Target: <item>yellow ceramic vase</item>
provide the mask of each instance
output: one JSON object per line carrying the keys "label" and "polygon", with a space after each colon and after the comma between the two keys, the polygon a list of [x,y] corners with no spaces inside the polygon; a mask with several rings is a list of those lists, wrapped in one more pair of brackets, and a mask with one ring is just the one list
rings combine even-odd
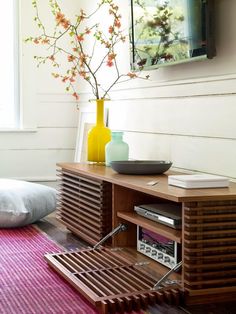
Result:
{"label": "yellow ceramic vase", "polygon": [[88,161],[92,162],[103,163],[105,162],[105,146],[111,139],[111,133],[110,129],[105,126],[104,121],[104,99],[97,99],[96,102],[97,109],[96,110],[96,125],[89,130],[88,134],[87,149],[88,155],[87,157]]}

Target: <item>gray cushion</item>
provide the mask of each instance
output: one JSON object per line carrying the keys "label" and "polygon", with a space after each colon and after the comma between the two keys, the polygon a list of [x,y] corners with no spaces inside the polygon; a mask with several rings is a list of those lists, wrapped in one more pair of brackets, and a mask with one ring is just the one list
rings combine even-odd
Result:
{"label": "gray cushion", "polygon": [[44,185],[17,180],[5,179],[0,179],[0,228],[7,228],[23,226],[33,223],[38,220],[42,218],[55,210],[56,206],[56,190],[50,187]]}

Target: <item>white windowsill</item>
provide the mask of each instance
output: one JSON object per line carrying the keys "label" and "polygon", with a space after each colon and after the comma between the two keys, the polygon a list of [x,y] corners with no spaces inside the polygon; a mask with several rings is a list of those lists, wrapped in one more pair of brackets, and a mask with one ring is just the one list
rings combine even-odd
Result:
{"label": "white windowsill", "polygon": [[38,131],[38,129],[36,128],[25,128],[9,129],[3,129],[5,128],[1,129],[0,127],[0,133],[34,133]]}

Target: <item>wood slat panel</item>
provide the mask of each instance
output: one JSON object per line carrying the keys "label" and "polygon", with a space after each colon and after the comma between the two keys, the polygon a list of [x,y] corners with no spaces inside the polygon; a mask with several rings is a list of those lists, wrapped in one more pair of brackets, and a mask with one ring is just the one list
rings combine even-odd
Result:
{"label": "wood slat panel", "polygon": [[92,225],[97,226],[97,224],[101,222],[102,218],[103,217],[98,217],[98,218],[93,216],[93,215],[88,214],[90,213],[85,212],[81,214],[81,213],[74,210],[67,206],[63,206],[63,212],[61,213],[65,212],[74,215],[76,217],[81,218],[85,218],[83,219],[89,221]]}
{"label": "wood slat panel", "polygon": [[62,204],[64,204],[67,206],[69,206],[78,211],[80,210],[84,210],[85,211],[90,212],[94,215],[99,215],[100,217],[102,213],[103,214],[100,207],[94,206],[92,205],[94,204],[90,204],[90,206],[88,206],[85,204],[80,199],[79,206],[78,208],[78,202],[70,198],[68,194],[67,196],[64,192],[63,194],[63,198],[59,196],[58,201],[59,209]]}
{"label": "wood slat panel", "polygon": [[85,205],[85,206],[87,205],[95,210],[101,211],[102,207],[102,203],[95,203],[84,198],[83,195],[78,199],[78,198],[74,196],[70,191],[68,194],[68,191],[63,190],[63,192],[60,192],[58,195],[59,200],[63,201],[65,195],[67,198],[65,199],[69,200],[68,199],[74,202],[75,205],[77,205],[81,203]]}
{"label": "wood slat panel", "polygon": [[[77,189],[78,187],[78,178],[76,181],[76,177],[73,176],[73,177],[67,175],[63,173],[63,175],[57,173],[57,175],[60,179],[61,181],[63,178],[63,184],[67,184],[72,186]],[[94,184],[90,182],[86,181],[82,182],[79,182],[79,185],[83,187],[88,188],[88,186],[90,190],[93,190],[97,192],[101,191],[100,186],[100,184],[97,184],[97,182]]]}
{"label": "wood slat panel", "polygon": [[69,188],[65,186],[63,186],[61,190],[59,188],[59,192],[64,193],[68,195],[70,195],[70,197],[78,201],[80,200],[84,200],[84,202],[89,202],[93,204],[96,204],[101,205],[102,201],[99,194],[95,197],[92,194],[91,197],[88,189],[85,193],[85,191],[84,189],[80,189],[78,192],[73,189]]}
{"label": "wood slat panel", "polygon": [[235,269],[236,265],[236,205],[235,201],[219,201],[217,202],[211,201],[209,202],[197,202],[184,204],[184,223],[185,229],[183,233],[184,253],[184,286],[187,291],[195,296],[203,294],[203,290],[206,295],[221,293],[222,287],[229,291],[236,286],[236,273]]}
{"label": "wood slat panel", "polygon": [[63,189],[65,189],[72,192],[76,195],[80,195],[80,192],[84,192],[84,194],[89,194],[87,195],[94,196],[96,200],[97,197],[98,198],[100,191],[101,193],[100,189],[96,191],[97,190],[89,189],[91,188],[87,185],[81,187],[81,184],[78,186],[70,184],[63,182],[63,184],[60,184],[58,189],[59,191]]}
{"label": "wood slat panel", "polygon": [[150,305],[164,301],[171,304],[178,304],[181,296],[180,287],[175,284],[164,287],[157,291],[152,289],[154,285],[159,278],[155,278],[139,269],[127,259],[112,250],[100,248],[98,250],[90,249],[80,250],[82,251],[48,254],[45,257],[50,266],[52,267],[60,274],[80,292],[103,314],[120,312],[145,309]]}
{"label": "wood slat panel", "polygon": [[93,232],[89,232],[89,230],[87,230],[81,227],[78,230],[78,227],[73,225],[73,222],[67,219],[63,219],[63,221],[58,215],[57,219],[61,222],[60,223],[64,224],[67,228],[69,230],[74,234],[92,245],[94,245],[100,240],[100,236],[95,235]]}
{"label": "wood slat panel", "polygon": [[79,175],[67,170],[61,169],[59,172],[60,181],[59,188],[57,210],[58,208],[58,219],[69,229],[74,233],[91,244],[93,245],[102,239],[105,235],[111,231],[111,184],[95,178],[91,178]]}
{"label": "wood slat panel", "polygon": [[97,243],[100,239],[101,238],[101,234],[96,234],[92,231],[85,227],[81,224],[79,226],[72,220],[68,218],[64,217],[59,217],[60,222],[64,224],[70,230],[77,235],[93,245]]}
{"label": "wood slat panel", "polygon": [[60,169],[58,169],[58,175],[62,178],[68,179],[69,178],[70,180],[74,179],[74,182],[80,183],[81,185],[81,180],[82,178],[83,182],[89,183],[91,186],[96,187],[100,187],[102,182],[101,180],[97,179],[94,178],[90,179],[86,176],[79,175],[79,176],[71,171],[63,169],[63,171]]}
{"label": "wood slat panel", "polygon": [[71,214],[65,211],[62,211],[60,214],[61,219],[69,219],[74,222],[72,223],[75,225],[80,224],[86,228],[86,227],[90,230],[94,232],[96,234],[101,234],[102,230],[101,226],[99,224],[99,227],[95,225],[94,227],[93,221],[87,220],[83,218],[78,218],[73,214]]}

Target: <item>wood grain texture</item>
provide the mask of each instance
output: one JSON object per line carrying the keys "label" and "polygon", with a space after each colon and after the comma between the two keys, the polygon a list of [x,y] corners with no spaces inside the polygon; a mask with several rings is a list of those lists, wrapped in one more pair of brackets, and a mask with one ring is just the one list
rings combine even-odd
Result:
{"label": "wood grain texture", "polygon": [[138,225],[153,232],[161,234],[169,239],[170,239],[179,243],[181,243],[181,231],[176,230],[159,223],[152,221],[133,212],[118,212],[117,215],[118,217],[122,218],[127,221],[131,222],[136,225]]}
{"label": "wood grain texture", "polygon": [[159,304],[164,302],[170,304],[179,304],[181,296],[180,287],[175,284],[163,287],[157,291],[151,289],[158,279],[150,275],[125,258],[120,253],[102,248],[96,250],[90,249],[86,249],[78,251],[64,253],[48,254],[45,257],[50,266],[52,267],[81,293],[95,306],[96,306],[100,314],[123,313],[126,311],[146,309],[151,304]]}
{"label": "wood grain texture", "polygon": [[236,220],[235,216],[236,210],[236,201],[220,201],[188,203],[184,204],[184,236],[183,240],[184,268],[183,276],[184,282],[184,287],[190,297],[195,297],[189,302],[199,302],[203,295],[208,295],[209,299],[205,301],[208,302],[214,299],[217,294],[222,298],[229,299],[229,294],[234,293],[236,288],[236,245],[235,234]]}
{"label": "wood grain texture", "polygon": [[[176,202],[199,201],[236,199],[236,183],[231,183],[229,188],[199,189],[192,189],[188,190],[168,185],[167,179],[169,174],[182,174],[169,171],[162,175],[150,175],[146,176],[138,175],[123,175],[119,174],[114,171],[109,167],[93,165],[74,163],[58,163],[59,167],[68,169],[78,174],[85,175],[91,178],[96,178],[102,180],[125,187],[129,189],[137,191],[153,196]],[[151,181],[158,181],[159,183],[154,186],[148,186],[147,183]]]}
{"label": "wood grain texture", "polygon": [[70,231],[78,235],[83,239],[94,245],[102,239],[107,234],[111,231],[111,184],[97,179],[92,180],[84,176],[79,176],[68,170],[63,170],[60,174],[60,183],[58,197],[58,213],[60,221],[64,223]]}

